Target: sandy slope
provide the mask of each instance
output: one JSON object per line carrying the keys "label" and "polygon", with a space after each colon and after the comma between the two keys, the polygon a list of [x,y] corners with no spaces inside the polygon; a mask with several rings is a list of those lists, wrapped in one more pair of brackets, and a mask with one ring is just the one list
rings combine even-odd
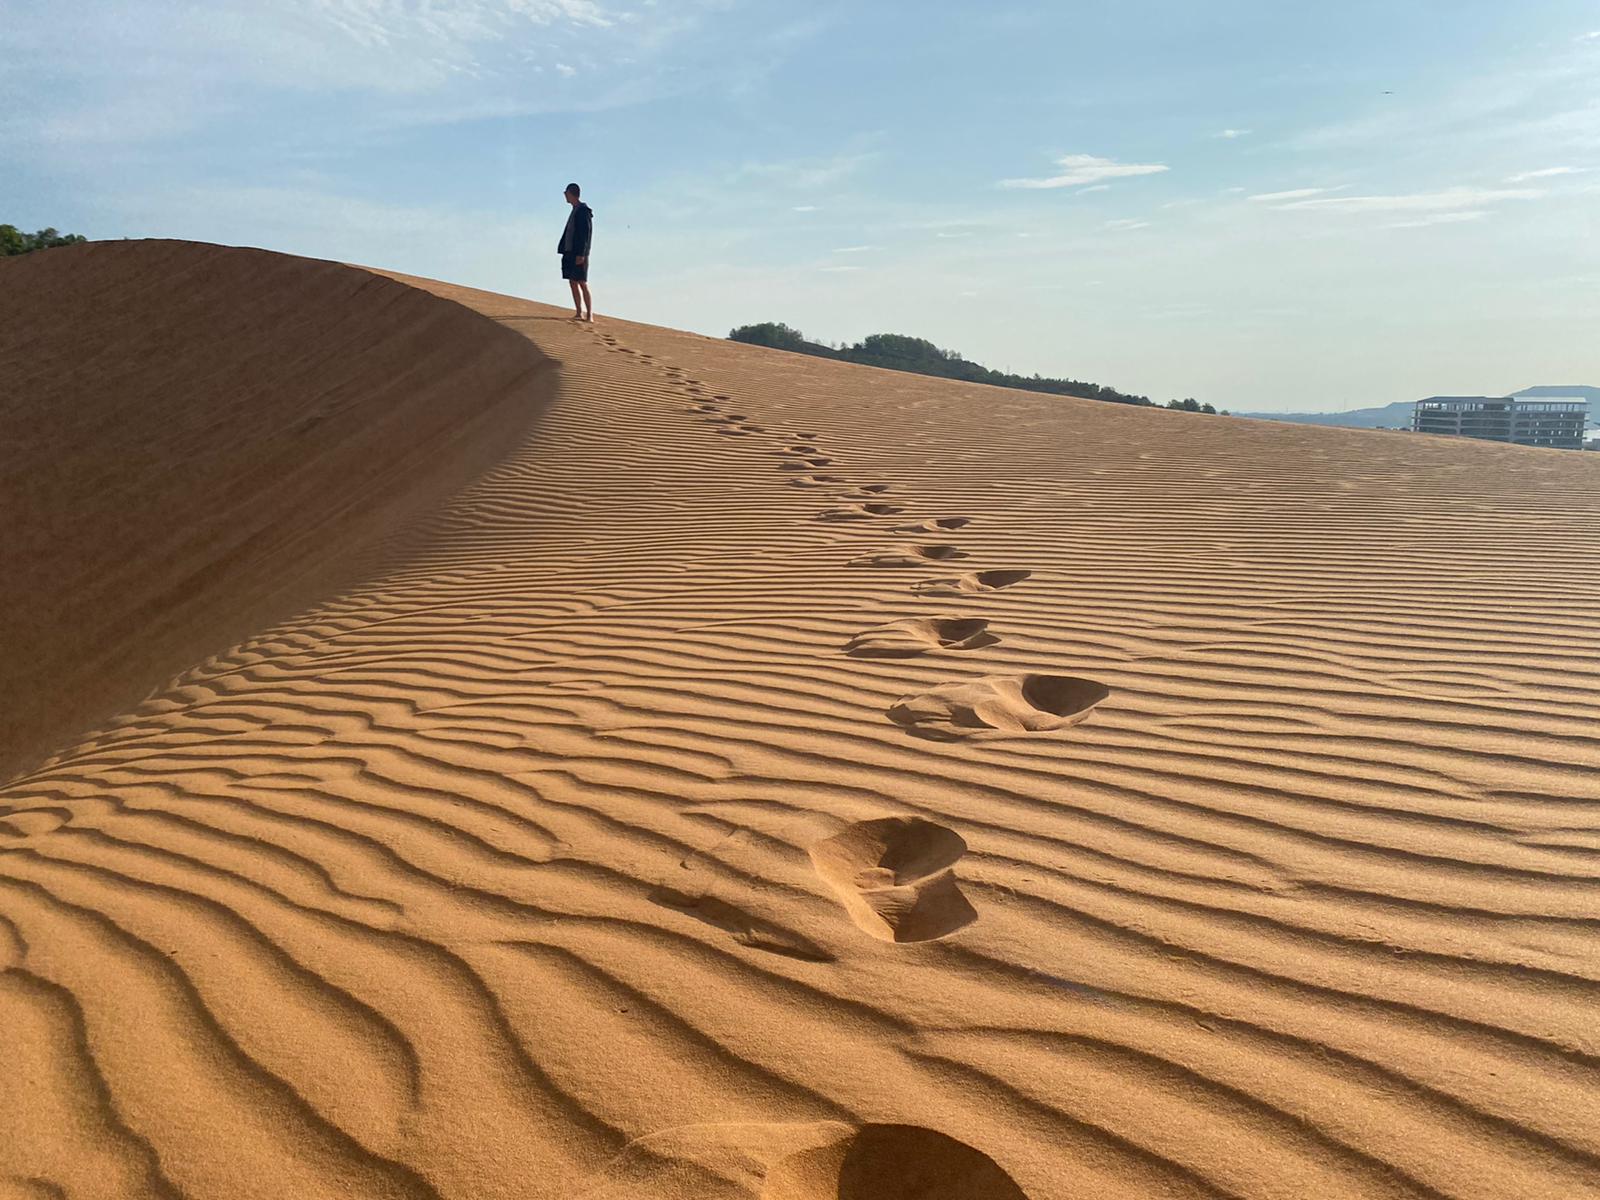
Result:
{"label": "sandy slope", "polygon": [[[0,792],[0,1164],[14,1196],[898,1198],[1600,1196],[1600,457],[1155,412],[958,385],[781,355],[618,321],[580,328],[541,305],[403,278],[329,301],[361,328],[398,306],[450,309],[464,346],[518,346],[559,366],[548,405],[530,388],[503,463],[426,518],[383,507],[384,559],[228,647],[229,596],[259,596],[227,559],[180,676],[58,751]],[[226,280],[206,310],[264,309],[257,284],[302,269],[309,303],[325,265],[137,243],[122,250],[171,295],[192,255],[220,254]],[[198,313],[172,336],[169,423],[238,374]],[[7,437],[40,406],[116,407],[115,365],[77,396],[35,373],[6,402]],[[364,412],[404,448],[413,361],[397,349]],[[217,424],[194,468],[226,478],[249,409]],[[116,310],[57,306],[60,321],[148,321],[152,292],[131,291]],[[135,679],[161,665],[133,627],[106,660]],[[94,421],[38,455],[110,454]],[[48,251],[24,282],[54,288],[73,252]],[[14,502],[83,503],[72,486],[40,485]],[[129,575],[145,529],[94,568]],[[108,627],[162,616],[109,598]],[[452,384],[447,403],[482,412],[494,401]],[[366,492],[334,470],[315,485]]]}

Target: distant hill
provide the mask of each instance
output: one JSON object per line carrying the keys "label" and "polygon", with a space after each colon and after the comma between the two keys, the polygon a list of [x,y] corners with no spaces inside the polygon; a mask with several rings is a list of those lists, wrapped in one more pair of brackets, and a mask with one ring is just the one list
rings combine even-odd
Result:
{"label": "distant hill", "polygon": [[[874,334],[853,345],[830,346],[807,340],[801,332],[779,321],[741,326],[731,331],[728,338],[737,342],[888,369],[1018,389],[1141,406],[1151,406],[1155,403],[1145,396],[1125,393],[1113,388],[1083,381],[1020,375],[993,370],[965,359],[958,352],[943,349],[924,339],[894,334]],[[1191,399],[1169,401],[1168,408],[1215,414],[1215,408]]]}
{"label": "distant hill", "polygon": [[1355,409],[1342,412],[1316,413],[1290,413],[1262,412],[1242,413],[1237,415],[1286,422],[1359,428],[1411,428],[1414,402],[1396,402],[1380,407]]}
{"label": "distant hill", "polygon": [[[1381,407],[1360,408],[1341,412],[1313,413],[1279,413],[1259,412],[1238,414],[1243,416],[1296,423],[1359,428],[1407,428],[1411,427],[1414,402],[1395,402]],[[1600,424],[1600,387],[1543,385],[1524,389],[1510,394],[1519,397],[1533,398],[1546,397],[1582,397],[1588,402],[1590,422]]]}

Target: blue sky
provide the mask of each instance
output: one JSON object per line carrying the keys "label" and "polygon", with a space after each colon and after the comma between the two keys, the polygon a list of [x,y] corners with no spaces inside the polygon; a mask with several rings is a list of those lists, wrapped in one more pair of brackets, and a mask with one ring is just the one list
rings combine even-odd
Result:
{"label": "blue sky", "polygon": [[366,263],[564,303],[554,252],[568,179],[580,180],[597,215],[593,275],[598,311],[720,335],[744,321],[784,320],[825,341],[889,331],[923,335],[988,365],[1096,381],[1162,399],[1192,395],[1235,410],[1342,409],[1442,393],[1499,393],[1534,384],[1600,384],[1600,3],[1568,0],[1347,0],[1335,5],[1176,0],[1013,4],[728,0],[87,0],[0,0],[0,221],[111,236],[187,237]]}

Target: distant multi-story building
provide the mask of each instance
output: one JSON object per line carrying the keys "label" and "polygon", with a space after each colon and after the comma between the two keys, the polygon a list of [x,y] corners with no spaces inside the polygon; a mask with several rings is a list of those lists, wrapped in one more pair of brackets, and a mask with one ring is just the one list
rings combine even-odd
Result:
{"label": "distant multi-story building", "polygon": [[1417,432],[1459,436],[1531,446],[1571,449],[1582,449],[1588,405],[1583,398],[1455,397],[1433,397],[1417,402],[1413,416],[1413,430]]}

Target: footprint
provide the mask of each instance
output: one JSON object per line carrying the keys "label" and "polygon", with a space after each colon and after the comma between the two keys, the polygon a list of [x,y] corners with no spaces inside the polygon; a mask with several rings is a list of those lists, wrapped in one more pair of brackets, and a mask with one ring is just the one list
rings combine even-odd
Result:
{"label": "footprint", "polygon": [[822,474],[812,474],[799,477],[790,481],[795,486],[807,487],[837,485],[846,482],[840,478],[835,476]]}
{"label": "footprint", "polygon": [[947,544],[916,545],[851,561],[851,566],[891,567],[918,566],[930,561],[948,561],[969,557],[959,547]]}
{"label": "footprint", "polygon": [[747,424],[740,427],[746,432],[753,433],[761,433],[765,432],[765,428],[758,425],[751,425]]}
{"label": "footprint", "polygon": [[1063,675],[1032,674],[1021,676],[990,676],[973,681],[947,684],[923,693],[903,697],[888,710],[888,717],[914,735],[932,740],[953,741],[979,732],[1026,733],[1056,731],[1079,723],[1111,693],[1109,688],[1093,680]]}
{"label": "footprint", "polygon": [[813,845],[808,852],[818,873],[835,888],[852,920],[864,931],[881,940],[899,943],[932,940],[949,934],[972,923],[978,915],[959,889],[952,868],[968,848],[963,839],[950,828],[917,818],[887,818],[854,823],[836,835]]}
{"label": "footprint", "polygon": [[895,532],[924,533],[951,532],[965,527],[971,523],[972,518],[962,517],[933,518],[919,523],[905,525],[896,527]]}
{"label": "footprint", "polygon": [[797,432],[792,435],[797,439],[812,441],[816,440],[819,436],[816,432]]}
{"label": "footprint", "polygon": [[945,596],[961,595],[965,593],[984,593],[1002,590],[1013,586],[1029,578],[1033,572],[1026,570],[991,570],[971,573],[955,578],[923,581],[913,585],[912,590],[922,595]]}
{"label": "footprint", "polygon": [[775,1123],[726,1121],[661,1128],[631,1141],[577,1192],[576,1200],[637,1200],[641,1197],[693,1197],[720,1200],[1028,1200],[1027,1196],[993,1158],[967,1144],[928,1127],[871,1123],[859,1125],[833,1121]]}
{"label": "footprint", "polygon": [[804,1150],[776,1163],[767,1173],[760,1200],[1027,1200],[1026,1194],[994,1160],[977,1149],[933,1129],[906,1125],[866,1124],[850,1136],[828,1145]]}
{"label": "footprint", "polygon": [[859,490],[869,493],[876,494],[881,494],[890,490],[891,485],[886,483],[876,483],[874,484],[862,485]]}
{"label": "footprint", "polygon": [[832,521],[863,520],[898,514],[904,512],[904,508],[881,503],[864,503],[826,511],[818,516],[817,520]]}
{"label": "footprint", "polygon": [[920,619],[913,618],[893,622],[858,633],[846,646],[845,652],[853,657],[872,658],[909,658],[939,649],[955,651],[973,650],[997,644],[1001,639],[988,632],[989,620],[978,618],[942,618]]}

